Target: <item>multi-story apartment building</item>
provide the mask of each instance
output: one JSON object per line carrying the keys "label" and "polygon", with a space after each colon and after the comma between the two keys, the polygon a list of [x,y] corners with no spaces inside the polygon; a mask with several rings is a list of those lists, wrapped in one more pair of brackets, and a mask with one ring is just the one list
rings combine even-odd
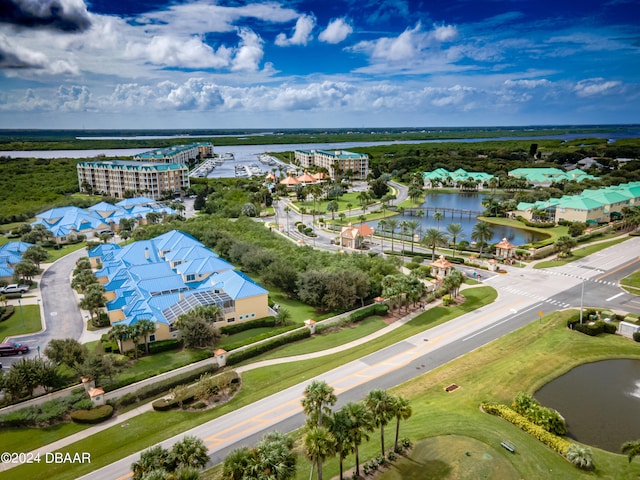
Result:
{"label": "multi-story apartment building", "polygon": [[332,179],[336,179],[338,173],[343,176],[351,173],[355,179],[364,179],[368,176],[369,170],[369,160],[368,155],[341,150],[330,151],[320,150],[295,150],[295,159],[302,167],[307,168],[314,166],[325,168],[328,172]]}
{"label": "multi-story apartment building", "polygon": [[124,192],[129,191],[138,194],[143,194],[154,199],[158,199],[162,197],[168,192],[180,193],[190,187],[188,165],[184,163],[159,163],[135,161],[109,160],[78,162],[77,168],[80,191],[85,192],[98,192],[118,198],[124,198]]}
{"label": "multi-story apartment building", "polygon": [[213,144],[209,142],[202,142],[186,145],[178,145],[165,148],[147,151],[134,156],[134,160],[156,163],[171,163],[188,164],[192,160],[197,159],[199,155],[204,158],[213,156]]}

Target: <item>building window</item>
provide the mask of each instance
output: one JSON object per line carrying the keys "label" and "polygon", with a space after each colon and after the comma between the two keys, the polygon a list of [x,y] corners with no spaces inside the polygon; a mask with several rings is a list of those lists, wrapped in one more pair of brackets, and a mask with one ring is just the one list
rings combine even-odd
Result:
{"label": "building window", "polygon": [[186,276],[186,281],[188,282],[195,281],[195,274],[190,274]]}
{"label": "building window", "polygon": [[231,323],[235,321],[235,317],[231,317],[226,320],[228,321],[226,322]]}
{"label": "building window", "polygon": [[151,334],[153,335],[149,335],[149,342],[154,342],[156,341],[156,337],[155,334]]}
{"label": "building window", "polygon": [[252,313],[251,316],[251,318],[254,318],[255,317],[255,313]]}

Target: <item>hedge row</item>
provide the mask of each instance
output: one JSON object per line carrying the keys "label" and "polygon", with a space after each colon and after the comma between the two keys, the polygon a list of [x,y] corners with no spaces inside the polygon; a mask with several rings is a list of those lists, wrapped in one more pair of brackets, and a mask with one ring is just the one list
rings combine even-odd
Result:
{"label": "hedge row", "polygon": [[565,439],[548,432],[541,427],[531,422],[524,417],[505,405],[490,403],[483,403],[481,406],[486,413],[498,416],[506,420],[537,439],[560,454],[566,457],[566,453],[571,443]]}
{"label": "hedge row", "polygon": [[224,326],[220,328],[220,332],[226,335],[230,335],[254,328],[258,328],[271,327],[275,326],[276,322],[275,317],[271,316],[253,320]]}
{"label": "hedge row", "polygon": [[83,388],[78,391],[64,397],[48,401],[41,404],[22,408],[0,416],[0,427],[5,428],[15,428],[33,426],[46,426],[54,424],[64,420],[69,411],[90,408],[92,404]]}
{"label": "hedge row", "polygon": [[371,305],[350,314],[348,318],[350,322],[358,322],[363,320],[371,316],[376,315],[383,316],[387,314],[389,308],[387,304],[381,304],[377,304]]}
{"label": "hedge row", "polygon": [[540,228],[551,228],[556,226],[555,222],[532,222],[528,220],[521,216],[517,216],[516,219],[520,222],[527,226],[531,227]]}
{"label": "hedge row", "polygon": [[281,336],[260,344],[248,348],[240,351],[231,351],[227,358],[227,365],[233,365],[242,361],[256,356],[280,346],[306,338],[310,337],[310,330],[307,328],[300,328],[286,335]]}
{"label": "hedge row", "polygon": [[[153,354],[177,349],[181,347],[181,342],[176,339],[171,339],[169,340],[163,340],[149,343],[149,353]],[[144,343],[140,346],[144,349]]]}
{"label": "hedge row", "polygon": [[1,322],[9,318],[14,312],[14,306],[12,305],[8,305],[5,307],[0,307],[0,322]]}
{"label": "hedge row", "polygon": [[72,420],[77,423],[90,424],[96,424],[108,419],[112,416],[114,410],[112,406],[107,404],[88,410],[80,410],[72,412],[71,415]]}
{"label": "hedge row", "polygon": [[590,336],[597,336],[603,333],[611,334],[615,334],[617,330],[617,326],[614,324],[609,322],[605,322],[601,320],[594,322],[579,323],[579,319],[572,319],[567,322],[568,327],[572,329]]}

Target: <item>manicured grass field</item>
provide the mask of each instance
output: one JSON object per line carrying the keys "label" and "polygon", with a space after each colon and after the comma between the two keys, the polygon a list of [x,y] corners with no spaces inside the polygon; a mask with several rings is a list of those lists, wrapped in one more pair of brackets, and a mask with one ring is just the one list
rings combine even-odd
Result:
{"label": "manicured grass field", "polygon": [[535,269],[547,268],[565,265],[566,264],[580,259],[614,245],[620,244],[631,237],[624,236],[605,242],[580,247],[580,246],[574,248],[571,253],[571,256],[560,260],[551,260],[540,262],[534,265]]}
{"label": "manicured grass field", "polygon": [[637,271],[621,280],[620,283],[624,289],[630,293],[637,295],[640,295],[640,270]]}
{"label": "manicured grass field", "polygon": [[0,341],[12,336],[38,332],[42,329],[42,325],[40,315],[40,310],[38,305],[22,305],[22,307],[15,305],[14,313],[6,320],[0,323]]}

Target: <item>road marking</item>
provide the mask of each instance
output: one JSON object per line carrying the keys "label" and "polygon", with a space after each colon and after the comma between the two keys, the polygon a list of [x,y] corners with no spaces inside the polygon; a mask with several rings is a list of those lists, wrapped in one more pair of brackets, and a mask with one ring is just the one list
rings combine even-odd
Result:
{"label": "road marking", "polygon": [[621,293],[615,295],[605,300],[606,302],[607,300],[607,302],[619,297],[625,294],[623,293],[625,292],[621,292]]}
{"label": "road marking", "polygon": [[[469,336],[462,339],[462,343],[473,338],[489,330],[506,322],[512,318],[509,317],[488,327]],[[519,313],[523,314],[536,308],[542,304],[538,304],[526,310],[524,310]]]}
{"label": "road marking", "polygon": [[640,257],[637,257],[637,258],[631,261],[626,263],[615,269],[610,271],[607,273],[597,278],[596,280],[601,280],[606,277],[619,271],[640,261]]}

